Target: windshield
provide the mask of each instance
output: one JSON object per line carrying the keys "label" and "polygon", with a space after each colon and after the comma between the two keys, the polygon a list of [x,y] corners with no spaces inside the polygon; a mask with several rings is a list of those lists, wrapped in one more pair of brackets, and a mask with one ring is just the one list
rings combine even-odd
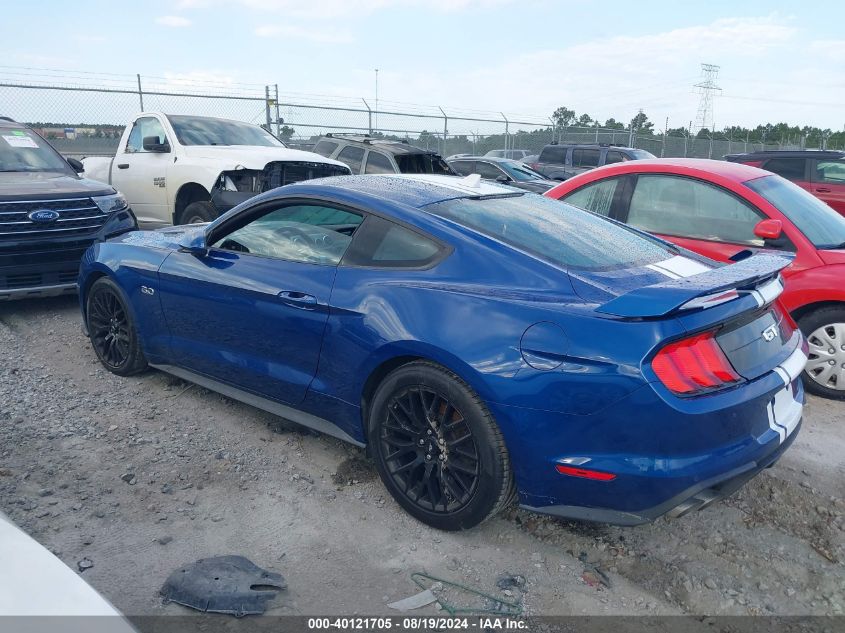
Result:
{"label": "windshield", "polygon": [[71,171],[66,161],[42,138],[30,130],[26,129],[0,129],[0,172],[67,172]]}
{"label": "windshield", "polygon": [[819,249],[843,248],[845,244],[845,219],[829,206],[800,187],[777,175],[762,177],[745,182],[744,185],[760,195],[772,204],[782,213]]}
{"label": "windshield", "polygon": [[635,159],[647,159],[656,158],[655,155],[645,150],[637,149],[629,150],[629,154]]}
{"label": "windshield", "polygon": [[555,200],[534,194],[512,194],[504,197],[464,198],[448,200],[428,205],[425,210],[501,241],[564,268],[586,270],[608,270],[641,266],[665,260],[678,253],[667,244],[641,234],[622,225]]}
{"label": "windshield", "polygon": [[219,146],[238,145],[275,147],[285,147],[280,141],[263,129],[255,125],[230,120],[201,117],[179,116],[167,116],[173,127],[179,142],[183,145],[215,145]]}
{"label": "windshield", "polygon": [[522,164],[514,163],[500,163],[500,167],[506,171],[510,177],[517,181],[541,180],[545,180],[545,177],[541,174]]}

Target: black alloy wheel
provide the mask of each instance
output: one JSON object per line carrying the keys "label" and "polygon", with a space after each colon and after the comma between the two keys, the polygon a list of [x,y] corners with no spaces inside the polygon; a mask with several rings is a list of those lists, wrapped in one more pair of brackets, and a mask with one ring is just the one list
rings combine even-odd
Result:
{"label": "black alloy wheel", "polygon": [[120,291],[110,279],[104,277],[97,280],[90,289],[86,304],[87,323],[90,340],[99,359],[108,370],[119,375],[129,375],[145,369],[147,364],[140,347],[132,318]]}

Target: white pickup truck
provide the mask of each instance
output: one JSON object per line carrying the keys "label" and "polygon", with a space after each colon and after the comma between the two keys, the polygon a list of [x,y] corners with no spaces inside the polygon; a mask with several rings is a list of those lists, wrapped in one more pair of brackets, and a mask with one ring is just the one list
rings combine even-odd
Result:
{"label": "white pickup truck", "polygon": [[255,125],[226,119],[145,112],[136,116],[123,132],[115,157],[89,157],[82,160],[87,178],[109,183],[126,197],[142,228],[150,229],[173,224],[186,224],[210,221],[239,203],[259,193],[282,185],[313,178],[349,174],[350,170],[345,164],[310,152],[290,149],[263,129]]}

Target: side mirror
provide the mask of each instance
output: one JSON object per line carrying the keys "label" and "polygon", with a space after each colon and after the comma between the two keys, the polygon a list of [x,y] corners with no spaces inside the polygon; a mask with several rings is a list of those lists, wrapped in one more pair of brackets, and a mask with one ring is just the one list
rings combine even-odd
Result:
{"label": "side mirror", "polygon": [[151,136],[147,137],[144,137],[142,144],[144,150],[148,152],[166,153],[170,152],[170,145],[166,140],[162,143],[159,142],[159,136]]}
{"label": "side mirror", "polygon": [[208,253],[208,247],[204,230],[197,230],[195,229],[186,231],[179,243],[179,252],[188,253],[198,257],[205,257]]}
{"label": "side mirror", "polygon": [[783,230],[781,221],[776,219],[764,219],[754,226],[754,235],[765,240],[775,240],[781,237]]}
{"label": "side mirror", "polygon": [[511,182],[511,180],[508,176],[504,175],[501,175],[496,178],[496,182],[503,183],[507,183]]}
{"label": "side mirror", "polygon": [[70,166],[75,172],[79,174],[85,171],[83,163],[79,159],[67,157],[66,160]]}

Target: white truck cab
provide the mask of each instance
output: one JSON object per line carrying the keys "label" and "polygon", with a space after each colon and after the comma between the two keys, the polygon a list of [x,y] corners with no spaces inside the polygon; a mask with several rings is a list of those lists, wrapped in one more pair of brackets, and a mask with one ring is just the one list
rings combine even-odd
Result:
{"label": "white truck cab", "polygon": [[259,126],[232,120],[200,116],[168,115],[158,112],[145,112],[136,116],[123,132],[115,157],[90,157],[83,159],[86,176],[112,185],[126,197],[142,228],[156,228],[169,225],[211,221],[237,204],[263,191],[305,179],[350,174],[349,168],[341,162],[310,152],[291,149]]}

